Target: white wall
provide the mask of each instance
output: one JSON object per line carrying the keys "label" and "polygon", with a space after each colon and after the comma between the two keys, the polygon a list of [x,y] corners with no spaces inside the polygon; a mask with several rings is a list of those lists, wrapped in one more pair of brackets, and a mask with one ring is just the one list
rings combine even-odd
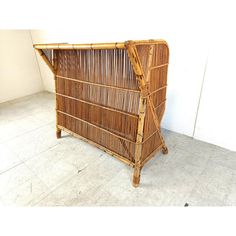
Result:
{"label": "white wall", "polygon": [[223,38],[219,36],[215,38],[211,45],[203,89],[195,133],[194,137],[202,140],[211,143],[236,151],[236,65],[235,57],[236,53],[236,38],[229,34],[226,41],[225,39],[226,33]]}
{"label": "white wall", "polygon": [[44,90],[43,89],[40,73],[34,51],[32,46],[32,42],[29,30],[0,30],[0,103],[31,94]]}
{"label": "white wall", "polygon": [[221,5],[218,1],[214,2],[214,7],[209,9],[209,17],[208,21],[211,23],[208,28],[208,34],[204,35],[205,39],[207,36],[209,43],[209,55],[203,87],[194,137],[198,139],[224,147],[231,150],[236,151],[236,69],[236,62],[235,58],[236,52],[236,41],[235,26],[236,18],[234,1],[229,1],[225,0]]}

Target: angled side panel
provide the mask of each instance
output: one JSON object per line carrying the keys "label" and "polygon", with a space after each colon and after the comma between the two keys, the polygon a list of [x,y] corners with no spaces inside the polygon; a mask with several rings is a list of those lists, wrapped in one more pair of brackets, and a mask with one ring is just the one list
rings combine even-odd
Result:
{"label": "angled side panel", "polygon": [[139,54],[140,60],[145,71],[146,75],[149,74],[149,78],[146,82],[148,90],[148,102],[149,106],[147,106],[145,119],[144,126],[144,136],[142,152],[142,162],[146,161],[146,157],[147,158],[155,151],[165,147],[165,143],[160,131],[160,124],[164,113],[165,107],[166,96],[167,80],[167,73],[169,58],[169,50],[167,45],[165,41],[159,42],[153,44],[153,57],[152,62],[148,67],[146,57],[149,45],[145,44],[139,44],[136,46]]}

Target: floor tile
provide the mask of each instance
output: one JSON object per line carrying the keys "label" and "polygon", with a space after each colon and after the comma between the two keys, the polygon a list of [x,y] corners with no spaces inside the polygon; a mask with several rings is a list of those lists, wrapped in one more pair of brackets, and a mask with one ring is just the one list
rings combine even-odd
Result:
{"label": "floor tile", "polygon": [[34,205],[34,206],[39,207],[64,207],[65,205],[62,201],[62,199],[59,199],[55,197],[52,193],[49,193],[49,194]]}
{"label": "floor tile", "polygon": [[29,114],[33,116],[35,118],[41,122],[41,124],[46,124],[50,122],[54,122],[55,124],[56,120],[56,117],[55,108],[49,108],[42,106],[44,107],[38,107],[32,110],[31,110]]}
{"label": "floor tile", "polygon": [[53,157],[54,154],[52,150],[49,150],[37,156],[26,161],[25,163],[29,169],[33,172],[51,189],[53,189],[59,185],[64,181],[71,176],[72,176],[78,171],[76,167],[62,160],[54,160]]}
{"label": "floor tile", "polygon": [[[87,195],[87,200],[83,206],[152,206],[156,206],[160,205],[164,198],[165,197],[163,192],[158,192],[158,188],[154,188],[150,184],[148,187],[149,191],[146,191],[146,185],[141,184],[139,188],[133,188],[131,184],[131,179],[130,170],[123,169],[111,180],[107,184],[103,185],[94,192],[88,191],[86,195]],[[73,205],[76,205],[75,201]]]}
{"label": "floor tile", "polygon": [[[211,158],[208,156],[199,156],[184,150],[180,149],[176,149],[174,153],[173,154],[169,154],[164,158],[166,159],[165,164],[179,163],[183,165],[184,167],[186,164],[190,164],[192,167],[194,166],[201,172],[206,165],[207,165],[208,161]],[[194,174],[198,174],[196,173],[194,172]]]}
{"label": "floor tile", "polygon": [[201,207],[210,206],[212,207],[217,206],[223,206],[225,205],[223,201],[219,200],[214,194],[211,194],[205,195],[198,191],[194,190],[188,198],[187,200],[186,198],[186,202],[191,208],[191,206],[195,207],[196,206]]}
{"label": "floor tile", "polygon": [[22,162],[22,161],[18,159],[16,154],[10,149],[3,144],[0,144],[0,174],[5,171],[10,170],[8,169],[12,168]]}
{"label": "floor tile", "polygon": [[5,143],[5,145],[13,151],[17,156],[20,160],[25,161],[39,154],[44,151],[48,150],[48,149],[53,147],[59,143],[61,141],[56,138],[55,131],[50,125],[47,125],[40,128],[24,134]]}
{"label": "floor tile", "polygon": [[236,175],[234,171],[234,174],[232,176],[230,189],[229,190],[225,197],[224,202],[225,205],[228,206],[236,206]]}
{"label": "floor tile", "polygon": [[16,121],[6,121],[6,123],[2,124],[0,128],[1,130],[0,143],[2,143],[11,139],[20,135],[24,133],[25,131],[23,127],[19,126],[14,122]]}
{"label": "floor tile", "polygon": [[35,200],[44,196],[50,191],[48,187],[37,177],[32,175],[30,179],[19,186],[13,189],[6,194],[5,194],[1,197],[4,205],[8,206],[29,206],[33,205]]}
{"label": "floor tile", "polygon": [[219,155],[215,155],[211,157],[211,161],[212,161],[220,165],[236,170],[236,152],[226,151],[228,152],[223,153]]}
{"label": "floor tile", "polygon": [[209,161],[205,169],[201,175],[200,175],[196,185],[194,188],[195,191],[205,199],[210,199],[214,198],[220,201],[223,201],[230,192],[232,188],[235,188],[235,182],[234,178],[236,174],[236,171],[233,170],[223,166],[217,164],[211,161]]}
{"label": "floor tile", "polygon": [[[97,188],[109,181],[124,167],[124,164],[112,159],[105,154],[104,156],[98,157],[96,161],[91,165],[84,169],[80,171],[70,179],[59,187],[53,191],[54,196],[64,201],[66,205],[70,205],[73,202],[78,202],[75,204],[83,203],[84,197],[88,191],[96,192]],[[106,167],[109,166],[109,168]]]}
{"label": "floor tile", "polygon": [[0,175],[0,197],[5,194],[23,184],[28,181],[32,178],[33,174],[24,164],[21,164],[1,174]]}
{"label": "floor tile", "polygon": [[236,190],[232,191],[228,194],[224,200],[224,205],[227,206],[236,206],[236,191],[234,191]]}

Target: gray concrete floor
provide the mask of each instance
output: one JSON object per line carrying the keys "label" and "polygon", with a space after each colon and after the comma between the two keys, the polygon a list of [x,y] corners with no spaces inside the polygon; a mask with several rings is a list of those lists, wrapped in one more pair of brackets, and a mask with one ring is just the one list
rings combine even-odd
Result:
{"label": "gray concrete floor", "polygon": [[187,136],[165,130],[163,131],[169,150],[169,155],[158,154],[146,164],[142,171],[140,188],[133,188],[131,184],[133,170],[124,164],[98,149],[63,132],[63,138],[57,140],[55,136],[55,122],[54,95],[44,92],[9,102],[0,105],[0,206],[137,206],[184,206],[186,202],[191,206],[225,206],[236,205],[236,153],[210,144],[195,140]]}

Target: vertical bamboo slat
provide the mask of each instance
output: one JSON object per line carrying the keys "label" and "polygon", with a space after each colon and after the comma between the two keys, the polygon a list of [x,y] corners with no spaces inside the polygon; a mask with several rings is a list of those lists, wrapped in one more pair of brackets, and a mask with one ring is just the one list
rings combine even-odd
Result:
{"label": "vertical bamboo slat", "polygon": [[56,97],[56,132],[57,138],[61,138],[61,129],[98,147],[134,168],[133,181],[133,186],[138,187],[140,180],[140,175],[141,169],[144,165],[160,148],[165,155],[168,151],[161,133],[160,124],[165,108],[169,51],[168,47],[165,41],[161,40],[129,41],[122,43],[80,44],[64,44],[34,45],[35,49],[39,52],[45,62],[54,74]]}

